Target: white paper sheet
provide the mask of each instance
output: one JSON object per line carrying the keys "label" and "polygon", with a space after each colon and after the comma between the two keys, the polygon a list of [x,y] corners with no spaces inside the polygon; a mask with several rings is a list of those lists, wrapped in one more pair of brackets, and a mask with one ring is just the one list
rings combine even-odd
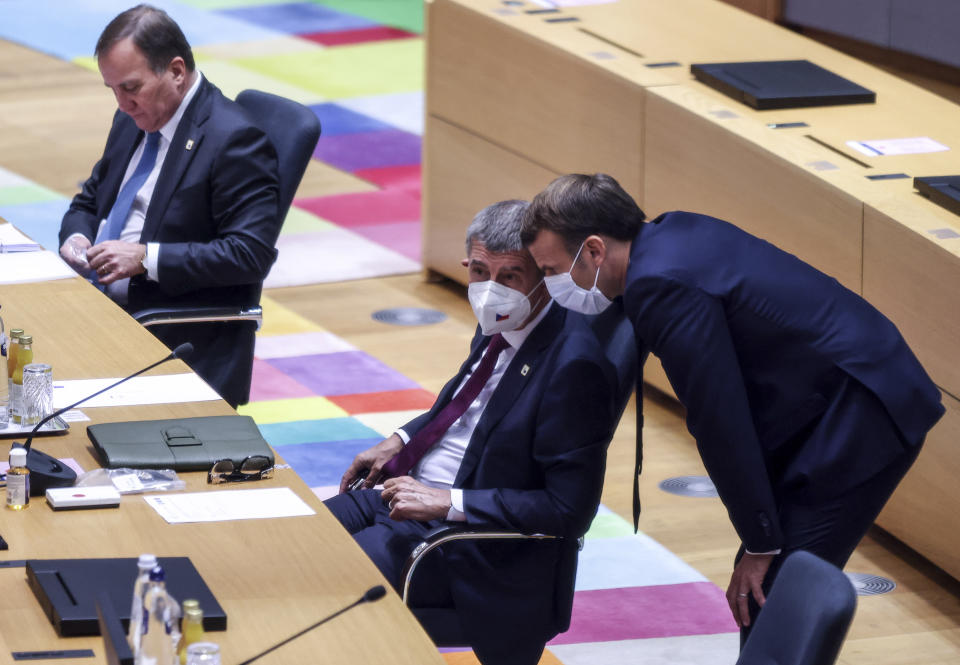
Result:
{"label": "white paper sheet", "polygon": [[[83,403],[84,408],[207,401],[220,399],[219,395],[195,374],[190,373],[136,377],[103,394]],[[54,381],[53,400],[55,408],[63,408],[118,381],[121,377],[112,378]]]}
{"label": "white paper sheet", "polygon": [[913,137],[909,138],[890,139],[863,141],[846,141],[848,146],[868,156],[881,156],[928,153],[950,150],[948,147],[928,137]]}
{"label": "white paper sheet", "polygon": [[0,253],[0,284],[9,284],[48,281],[73,278],[78,275],[57,255],[49,251],[34,251],[32,252]]}
{"label": "white paper sheet", "polygon": [[11,224],[0,224],[0,253],[32,251],[41,251],[41,246],[33,241]]}
{"label": "white paper sheet", "polygon": [[211,491],[194,493],[144,496],[144,500],[162,517],[171,524],[285,517],[312,515],[316,513],[288,487],[277,488]]}

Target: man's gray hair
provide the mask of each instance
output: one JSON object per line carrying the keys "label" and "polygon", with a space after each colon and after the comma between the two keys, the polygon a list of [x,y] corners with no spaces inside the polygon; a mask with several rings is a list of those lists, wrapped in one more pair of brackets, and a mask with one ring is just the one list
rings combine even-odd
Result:
{"label": "man's gray hair", "polygon": [[466,241],[466,253],[470,253],[474,241],[482,242],[489,252],[499,253],[525,250],[521,237],[522,220],[529,205],[527,201],[517,200],[507,200],[492,204],[477,213],[467,230]]}

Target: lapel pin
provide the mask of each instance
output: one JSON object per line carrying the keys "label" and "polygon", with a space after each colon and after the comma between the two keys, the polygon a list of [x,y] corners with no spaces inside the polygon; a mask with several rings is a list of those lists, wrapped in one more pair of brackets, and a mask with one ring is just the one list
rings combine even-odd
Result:
{"label": "lapel pin", "polygon": [[530,369],[529,365],[524,364],[520,371],[521,375],[521,376],[525,376],[529,373]]}
{"label": "lapel pin", "polygon": [[192,139],[188,139],[185,147],[187,151],[190,151],[194,145],[194,140]]}

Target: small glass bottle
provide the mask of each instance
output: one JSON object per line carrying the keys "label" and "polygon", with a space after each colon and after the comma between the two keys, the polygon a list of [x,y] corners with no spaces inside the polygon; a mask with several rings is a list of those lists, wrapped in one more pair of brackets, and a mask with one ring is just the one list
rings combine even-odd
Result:
{"label": "small glass bottle", "polygon": [[205,634],[203,628],[203,614],[201,609],[197,600],[189,599],[182,602],[183,617],[182,626],[182,635],[179,647],[179,661],[181,665],[185,665],[187,661],[187,648],[192,644],[205,641]]}
{"label": "small glass bottle", "polygon": [[150,571],[157,566],[157,557],[152,554],[141,554],[137,562],[138,570],[133,592],[128,638],[131,648],[135,656],[139,648],[144,610],[143,599],[145,589],[149,581]]}
{"label": "small glass bottle", "polygon": [[33,339],[31,335],[24,334],[18,339],[17,360],[16,365],[11,377],[10,397],[11,411],[10,419],[17,424],[22,423],[23,409],[23,367],[33,362],[33,352],[32,347]]}
{"label": "small glass bottle", "polygon": [[13,379],[12,381],[13,373],[16,367],[19,344],[19,339],[24,333],[23,329],[11,329],[7,345],[7,355],[6,359],[7,369],[7,382],[8,400],[7,404],[8,410],[8,420],[12,422],[15,409],[14,400]]}
{"label": "small glass bottle", "polygon": [[19,446],[15,446],[10,449],[9,460],[9,468],[7,472],[6,497],[6,505],[8,509],[19,511],[26,509],[29,505],[30,489],[29,470],[26,465],[27,450]]}

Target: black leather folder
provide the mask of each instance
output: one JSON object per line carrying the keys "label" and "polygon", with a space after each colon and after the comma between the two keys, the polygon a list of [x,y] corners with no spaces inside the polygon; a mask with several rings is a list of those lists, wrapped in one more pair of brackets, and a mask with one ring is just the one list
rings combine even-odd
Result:
{"label": "black leather folder", "polygon": [[913,183],[918,192],[932,201],[956,214],[960,215],[960,175],[942,176],[919,177],[915,178]]}
{"label": "black leather folder", "polygon": [[[106,558],[102,559],[70,559],[26,560],[27,581],[60,637],[100,634],[97,606],[98,593],[106,592],[124,628],[128,630],[134,584],[138,570],[136,558]],[[197,599],[203,612],[203,626],[206,631],[221,631],[227,628],[227,616],[203,579],[188,557],[159,557],[158,562],[165,570],[167,589],[176,600]]]}

